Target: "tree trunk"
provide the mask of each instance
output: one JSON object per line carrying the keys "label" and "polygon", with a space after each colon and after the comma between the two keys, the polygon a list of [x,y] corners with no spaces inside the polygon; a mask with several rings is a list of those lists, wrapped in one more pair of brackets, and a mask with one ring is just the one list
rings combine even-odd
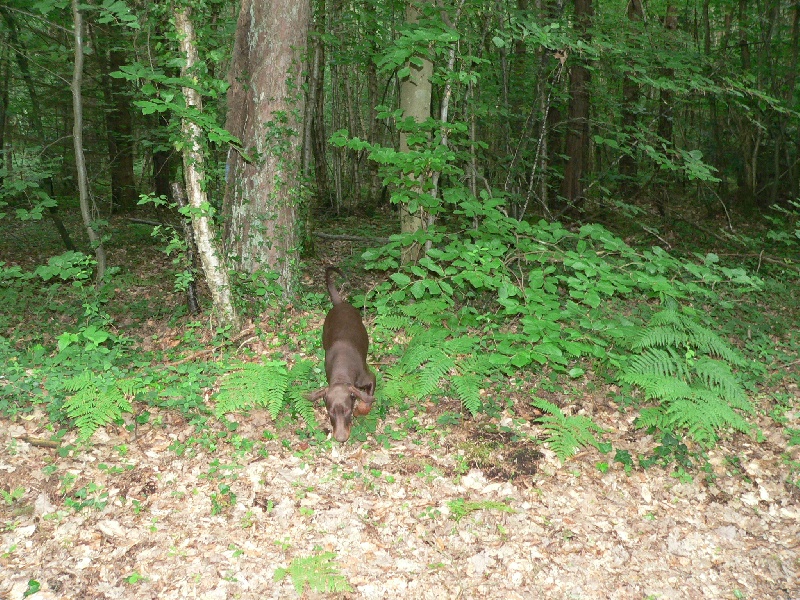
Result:
{"label": "tree trunk", "polygon": [[[433,64],[426,56],[416,56],[421,62],[421,67],[409,63],[410,75],[401,82],[400,91],[400,107],[404,118],[412,117],[416,123],[421,123],[431,116],[430,110],[432,87],[431,78],[433,71]],[[403,203],[400,207],[400,216],[401,232],[405,234],[412,234],[423,229],[425,225],[425,216],[421,206],[413,214],[409,210],[408,204]],[[417,242],[403,249],[401,260],[403,264],[415,262],[420,258],[422,248]],[[419,17],[419,10],[412,4],[408,4],[406,11],[406,20],[409,25],[417,24]],[[399,136],[399,148],[401,152],[409,152],[410,148],[408,143],[409,133],[401,132]],[[420,174],[417,178],[419,183],[416,187],[417,192],[422,192],[424,174]]]}
{"label": "tree trunk", "polygon": [[[657,124],[657,134],[669,150],[673,140],[673,121],[674,117],[673,94],[669,89],[660,89],[659,94],[659,110]],[[677,9],[671,1],[667,5],[663,24],[668,33],[677,29]],[[666,216],[668,191],[663,185],[661,188],[656,190],[654,197],[655,206],[661,216]],[[674,69],[663,69],[663,74],[666,79],[674,79]]]}
{"label": "tree trunk", "polygon": [[119,70],[126,62],[124,54],[121,50],[111,50],[106,66],[107,70],[105,75],[106,102],[108,106],[105,114],[109,154],[112,208],[113,212],[131,212],[137,206],[138,196],[135,183],[132,114],[132,109],[128,95],[126,79],[110,77],[110,73]]}
{"label": "tree trunk", "polygon": [[230,152],[227,165],[227,183],[224,203],[226,251],[239,260],[239,268],[248,273],[268,268],[277,272],[286,296],[292,296],[296,283],[297,229],[296,204],[301,196],[300,183],[302,127],[298,121],[304,110],[301,85],[302,61],[310,18],[309,0],[244,0],[238,20],[229,80],[227,130],[240,139],[248,159],[238,152]]}
{"label": "tree trunk", "polygon": [[0,89],[0,189],[4,187],[5,176],[3,175],[6,164],[5,141],[5,135],[8,112],[9,100],[10,60],[7,52],[7,48],[5,44],[0,49],[0,78],[2,89]]}
{"label": "tree trunk", "polygon": [[[748,121],[746,115],[739,118],[742,167],[739,171],[738,180],[739,189],[738,194],[740,200],[746,204],[751,204],[754,199],[756,186],[755,173],[752,167],[752,158],[756,152],[755,138],[753,128]],[[746,76],[751,72],[751,55],[747,33],[747,0],[739,0],[738,6],[739,40],[739,47],[742,73]]]}
{"label": "tree trunk", "polygon": [[[367,140],[373,144],[379,144],[378,133],[378,114],[376,108],[380,102],[379,99],[377,67],[374,61],[369,61],[367,67],[367,79],[369,104],[368,109],[368,115]],[[371,204],[374,206],[378,203],[382,186],[382,182],[379,172],[379,166],[377,162],[372,160],[368,160],[366,166],[368,173],[369,196]],[[372,52],[373,57],[378,55],[378,49],[373,41]]]}
{"label": "tree trunk", "polygon": [[[629,134],[637,129],[636,106],[639,100],[639,85],[626,75],[623,80],[622,89],[622,131]],[[623,154],[620,159],[619,167],[622,178],[621,191],[625,198],[635,192],[635,184],[638,172],[637,162],[632,154]],[[627,10],[627,18],[634,28],[645,19],[641,0],[629,0]]]}
{"label": "tree trunk", "polygon": [[[153,152],[152,171],[154,194],[158,197],[163,196],[170,200],[172,193],[171,187],[173,167],[174,160],[172,150],[167,146],[168,140],[164,139],[163,142],[158,142],[155,150]],[[155,130],[161,132],[167,132],[169,125],[169,117],[164,113],[159,113],[157,119],[158,126]]]}
{"label": "tree trunk", "polygon": [[[793,10],[791,32],[791,58],[789,71],[787,75],[786,92],[787,106],[797,106],[797,93],[795,87],[798,71],[798,56],[800,53],[800,3],[795,3]],[[797,198],[800,193],[800,176],[798,176],[798,163],[795,155],[794,159],[790,155],[791,149],[787,147],[787,158],[789,178],[789,198]],[[795,136],[795,152],[800,151],[800,136]],[[788,115],[785,120],[788,121]]]}
{"label": "tree trunk", "polygon": [[91,213],[88,181],[83,146],[83,124],[82,83],[84,56],[83,49],[83,24],[82,15],[79,9],[78,0],[72,0],[72,8],[74,28],[74,62],[73,77],[71,87],[73,103],[73,137],[79,194],[80,208],[89,239],[94,249],[97,263],[96,281],[99,283],[104,277],[106,265],[105,253],[101,238],[95,230]]}
{"label": "tree trunk", "polygon": [[[215,241],[215,233],[208,209],[208,198],[202,182],[203,176],[204,158],[199,141],[202,132],[197,124],[185,117],[182,120],[184,174],[193,229],[199,255],[214,307],[221,322],[238,328],[239,322],[231,298],[231,291],[228,273]],[[186,57],[186,63],[182,71],[182,77],[189,77],[198,59],[195,35],[188,8],[184,9],[174,9],[175,25],[180,38],[181,51]],[[182,88],[188,110],[202,111],[201,99],[197,90],[189,87]],[[181,193],[180,186],[174,184],[172,192],[175,196]]]}
{"label": "tree trunk", "polygon": [[[584,190],[583,178],[588,169],[589,149],[589,112],[590,106],[589,89],[590,73],[582,63],[582,58],[577,58],[570,70],[570,99],[568,113],[568,128],[566,142],[566,153],[568,160],[561,186],[560,194],[566,201],[568,207],[572,207],[583,198]],[[588,29],[593,12],[591,0],[575,0],[575,12],[576,26],[582,39],[589,41]]]}
{"label": "tree trunk", "polygon": [[[30,120],[34,130],[37,134],[43,147],[47,145],[41,114],[41,108],[28,64],[27,54],[23,51],[18,38],[16,24],[8,10],[0,5],[0,11],[8,27],[11,46],[20,50],[16,52],[16,60],[31,101],[30,110]],[[59,215],[56,207],[50,207],[47,212],[60,236],[66,250],[74,251],[75,247]],[[46,177],[45,182],[49,196],[54,197],[54,189],[52,177]]]}

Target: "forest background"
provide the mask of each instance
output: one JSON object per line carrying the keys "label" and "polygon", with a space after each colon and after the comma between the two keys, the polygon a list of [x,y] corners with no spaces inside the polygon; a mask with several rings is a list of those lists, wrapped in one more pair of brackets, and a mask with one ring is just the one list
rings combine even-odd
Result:
{"label": "forest background", "polygon": [[[355,430],[356,440],[375,434],[388,411],[418,411],[421,402],[455,399],[460,405],[442,424],[508,411],[533,418],[544,428],[542,438],[562,458],[592,446],[627,468],[665,463],[683,472],[721,437],[738,432],[759,440],[755,414],[772,414],[792,446],[797,444],[798,258],[800,243],[798,96],[799,5],[786,2],[528,2],[298,2],[294,0],[165,2],[14,0],[0,4],[0,204],[3,208],[0,273],[1,412],[12,418],[43,409],[58,440],[75,424],[84,443],[99,426],[149,414],[147,407],[176,409],[201,429],[214,417],[235,431],[234,416],[260,406],[277,419],[299,417],[300,435],[324,444],[325,430],[306,394],[323,384],[318,324],[327,305],[319,263],[340,263],[357,281],[353,301],[365,311],[378,367],[378,406]],[[618,450],[580,405],[585,390],[600,389],[652,440],[653,452],[636,457]],[[798,464],[790,462],[786,477],[798,486]]]}
{"label": "forest background", "polygon": [[[492,598],[788,598],[797,596],[800,480],[800,260],[799,3],[782,0],[605,1],[161,0],[3,0],[0,11],[0,595],[11,597],[282,598],[326,591],[347,597]],[[308,399],[325,381],[320,325],[331,303],[323,284],[324,266],[340,265],[345,293],[361,310],[372,341],[368,363],[377,373],[376,403],[343,446],[331,440],[324,407]]]}

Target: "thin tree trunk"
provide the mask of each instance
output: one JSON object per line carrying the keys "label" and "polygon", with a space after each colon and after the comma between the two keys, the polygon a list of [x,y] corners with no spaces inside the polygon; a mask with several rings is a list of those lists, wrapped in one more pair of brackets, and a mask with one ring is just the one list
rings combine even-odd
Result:
{"label": "thin tree trunk", "polygon": [[[221,322],[238,327],[239,321],[231,299],[231,287],[226,267],[215,242],[215,233],[208,211],[208,198],[202,183],[203,176],[204,158],[199,142],[201,131],[197,124],[185,117],[181,120],[184,142],[183,157],[184,173],[189,204],[192,208],[191,217],[194,234],[203,269],[214,307]],[[182,73],[182,77],[188,77],[198,60],[198,56],[193,25],[190,18],[189,8],[174,11],[176,28],[180,38],[181,51],[187,59]],[[182,87],[187,107],[202,112],[202,103],[199,93],[194,88]],[[173,184],[173,196],[181,192],[180,187]]]}
{"label": "thin tree trunk", "polygon": [[[159,145],[153,152],[152,161],[152,172],[154,192],[156,196],[164,196],[169,200],[171,197],[171,185],[174,159],[173,161],[172,150],[166,148],[166,140],[164,140],[163,145]],[[169,117],[164,113],[159,113],[157,117],[158,131],[166,131],[169,125]]]}
{"label": "thin tree trunk", "polygon": [[[589,89],[590,72],[578,57],[570,70],[569,124],[566,142],[566,153],[568,157],[560,193],[567,203],[567,207],[572,207],[583,198],[584,190],[583,179],[587,171],[589,155],[589,110],[590,106]],[[581,36],[585,41],[589,39],[588,27],[592,16],[592,0],[575,0],[575,12],[576,24]]]}
{"label": "thin tree trunk", "polygon": [[[328,173],[327,146],[325,120],[325,101],[324,68],[326,57],[325,44],[322,39],[317,39],[315,43],[319,50],[319,60],[320,72],[315,84],[317,89],[314,97],[315,103],[311,108],[313,112],[312,131],[312,138],[314,166],[314,176],[318,199],[330,199],[331,195]],[[323,8],[320,19],[324,24],[325,17]]]}
{"label": "thin tree trunk", "polygon": [[[181,212],[180,217],[186,245],[186,268],[191,273],[191,277],[188,282],[186,290],[187,296],[187,307],[190,314],[197,314],[200,310],[197,291],[196,280],[195,258],[198,254],[192,219]],[[188,206],[186,194],[181,185],[173,181],[171,194],[180,210]]]}
{"label": "thin tree trunk", "polygon": [[[378,94],[378,86],[377,67],[374,61],[369,61],[367,67],[368,100],[369,98],[368,115],[367,140],[373,144],[378,144],[378,116],[376,108],[379,103]],[[382,183],[379,173],[378,162],[368,159],[367,164],[370,203],[377,205],[382,187]],[[378,51],[377,47],[373,41],[372,55],[377,55]]]}
{"label": "thin tree trunk", "polygon": [[[30,71],[27,56],[21,46],[18,38],[16,24],[8,10],[0,5],[0,11],[8,27],[11,45],[16,56],[16,60],[31,101],[30,108],[30,119],[34,130],[38,135],[43,147],[47,144],[41,114],[41,108]],[[48,207],[48,214],[60,236],[66,250],[74,251],[75,247],[68,232],[59,216],[56,207]],[[54,196],[54,187],[52,177],[45,178],[45,184],[51,198]]]}
{"label": "thin tree trunk", "polygon": [[[400,108],[404,118],[411,117],[415,122],[420,123],[430,117],[430,109],[432,88],[431,79],[433,71],[433,64],[427,57],[417,56],[422,63],[420,67],[408,62],[411,74],[401,82],[400,93]],[[410,212],[408,204],[404,203],[400,205],[400,216],[401,232],[405,234],[412,234],[423,229],[426,225],[424,210],[420,206],[414,213]],[[404,264],[416,262],[421,256],[422,248],[418,243],[414,243],[404,249],[400,260]],[[411,25],[417,23],[419,18],[419,10],[412,4],[408,4],[406,11],[406,22]],[[399,146],[401,152],[409,152],[410,148],[408,142],[409,134],[401,132],[399,136]],[[416,177],[418,182],[414,191],[422,193],[425,174],[421,174]]]}
{"label": "thin tree trunk", "polygon": [[106,65],[105,81],[106,100],[108,107],[105,114],[109,154],[109,161],[111,181],[112,212],[131,212],[137,205],[138,196],[135,182],[133,138],[132,112],[126,88],[127,80],[111,77],[110,73],[117,71],[126,63],[124,55],[120,50],[111,50]]}
{"label": "thin tree trunk", "polygon": [[[743,166],[739,178],[739,196],[741,200],[748,204],[754,200],[757,183],[754,167],[758,151],[753,128],[745,116],[740,119],[741,143],[741,148],[743,159]],[[747,32],[747,0],[739,0],[739,45],[742,71],[746,77],[751,72],[751,55]]]}
{"label": "thin tree trunk", "polygon": [[[659,111],[657,123],[657,135],[669,145],[673,140],[673,121],[674,117],[673,94],[669,89],[660,89],[659,94]],[[677,10],[674,4],[670,1],[667,5],[663,24],[666,30],[671,32],[677,29]],[[655,192],[654,201],[660,216],[666,215],[668,194],[666,188],[661,188]],[[674,69],[663,69],[664,78],[674,79]]]}
{"label": "thin tree trunk", "polygon": [[0,190],[3,187],[5,178],[3,174],[6,164],[5,141],[5,135],[8,111],[9,99],[10,61],[4,43],[0,50],[0,81],[2,81],[2,89],[0,89]]}
{"label": "thin tree trunk", "polygon": [[96,282],[101,282],[105,276],[106,260],[101,238],[95,230],[91,213],[88,181],[83,146],[83,118],[82,95],[82,83],[84,56],[83,49],[83,24],[82,15],[79,9],[78,0],[72,0],[72,8],[74,28],[74,66],[72,83],[73,115],[73,137],[81,213],[88,236],[94,250],[97,263]]}
{"label": "thin tree trunk", "polygon": [[[791,58],[789,71],[787,75],[786,94],[788,106],[796,106],[796,92],[795,88],[798,72],[798,57],[800,53],[800,2],[794,4],[793,11],[791,33]],[[796,158],[790,156],[791,150],[787,145],[786,149],[790,183],[789,188],[789,194],[791,198],[797,198],[800,193],[800,177],[798,177],[798,166]],[[795,136],[795,152],[800,151],[800,136]]]}
{"label": "thin tree trunk", "polygon": [[[622,89],[622,126],[623,132],[630,134],[637,128],[637,116],[636,105],[639,100],[639,85],[632,80],[630,76],[625,75],[623,80]],[[620,159],[619,166],[622,183],[621,188],[623,196],[629,196],[634,192],[638,169],[638,163],[632,154],[623,154]],[[630,23],[635,27],[644,20],[644,11],[640,0],[628,0],[627,17]]]}
{"label": "thin tree trunk", "polygon": [[309,178],[311,174],[311,168],[313,160],[313,134],[315,121],[324,115],[316,115],[317,101],[317,95],[323,90],[319,83],[323,76],[322,67],[324,57],[321,37],[318,31],[313,40],[313,54],[309,72],[308,95],[303,122],[303,139],[301,159],[303,177]]}

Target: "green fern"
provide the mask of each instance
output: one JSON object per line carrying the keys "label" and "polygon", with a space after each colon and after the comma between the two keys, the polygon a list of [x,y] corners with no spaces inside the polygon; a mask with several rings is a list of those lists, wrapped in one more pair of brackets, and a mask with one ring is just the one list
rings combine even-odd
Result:
{"label": "green fern", "polygon": [[418,322],[430,325],[430,324],[441,323],[444,316],[452,314],[452,302],[446,300],[442,298],[430,298],[402,305],[400,309],[404,314],[415,319]]}
{"label": "green fern", "polygon": [[463,406],[474,416],[477,414],[481,407],[479,378],[475,375],[467,373],[454,376],[451,380],[451,384]]}
{"label": "green fern", "polygon": [[382,394],[390,404],[397,405],[402,405],[410,398],[415,397],[415,391],[418,387],[419,377],[418,373],[408,373],[400,364],[389,367],[382,372],[381,385]]}
{"label": "green fern", "polygon": [[123,412],[132,412],[132,406],[127,397],[134,395],[143,389],[142,380],[130,378],[109,381],[104,377],[99,376],[90,371],[86,371],[65,382],[64,390],[74,393],[64,402],[64,410],[74,421],[79,430],[79,441],[83,442],[89,439],[97,429],[116,419],[120,418]]}
{"label": "green fern", "polygon": [[648,327],[642,330],[632,346],[634,350],[658,347],[686,347],[694,349],[696,352],[715,356],[732,364],[740,366],[745,365],[746,361],[739,351],[734,348],[711,330],[699,323],[689,314],[681,311],[677,302],[670,298],[665,303],[665,307],[660,311],[652,316]]}
{"label": "green fern", "polygon": [[339,572],[334,561],[335,553],[331,552],[326,552],[307,557],[296,557],[287,569],[279,568],[275,570],[274,581],[279,582],[289,575],[297,594],[303,594],[307,585],[313,592],[322,593],[353,592],[352,588],[347,581]]}
{"label": "green fern", "polygon": [[396,314],[386,314],[378,317],[375,321],[375,327],[386,329],[390,331],[398,331],[402,329],[405,329],[411,326],[413,322],[409,316]]}
{"label": "green fern", "polygon": [[589,418],[582,415],[566,416],[557,405],[543,399],[535,398],[531,403],[546,414],[536,419],[547,432],[546,441],[562,462],[576,453],[579,448],[591,446],[598,447],[599,443],[594,433],[603,433],[602,429]]}
{"label": "green fern", "polygon": [[274,420],[286,406],[299,415],[311,427],[316,427],[317,423],[314,413],[314,404],[307,398],[303,384],[308,378],[312,365],[309,361],[299,361],[289,370],[283,361],[271,361],[264,363],[245,363],[224,378],[216,397],[215,415],[219,418],[225,413],[247,411],[257,406],[266,408]]}
{"label": "green fern", "polygon": [[243,363],[240,368],[228,374],[221,383],[216,399],[215,415],[219,418],[224,414],[230,412],[239,412],[249,410],[256,406],[266,407],[272,417],[276,417],[285,404],[285,395],[289,382],[289,375],[285,363],[281,361],[272,361],[265,363]]}
{"label": "green fern", "polygon": [[648,400],[659,401],[658,405],[642,409],[635,423],[640,427],[648,428],[652,427],[671,432],[684,431],[693,439],[702,445],[709,446],[717,440],[717,432],[727,427],[747,433],[751,427],[740,413],[753,413],[753,408],[741,383],[731,369],[731,365],[738,366],[747,364],[743,356],[715,333],[696,321],[691,313],[680,310],[675,302],[670,299],[664,309],[653,315],[648,325],[634,341],[631,348],[641,351],[639,355],[632,357],[620,374],[620,380],[640,388]]}

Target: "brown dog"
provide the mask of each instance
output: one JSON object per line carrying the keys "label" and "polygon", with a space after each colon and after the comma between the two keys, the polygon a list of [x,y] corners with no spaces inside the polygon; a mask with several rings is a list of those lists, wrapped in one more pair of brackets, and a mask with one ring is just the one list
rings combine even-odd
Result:
{"label": "brown dog", "polygon": [[323,328],[323,347],[325,351],[325,365],[328,387],[314,392],[311,396],[312,401],[324,396],[335,440],[343,443],[349,439],[353,415],[362,416],[369,413],[373,404],[376,378],[367,366],[366,361],[369,342],[367,333],[358,310],[350,304],[342,300],[332,280],[333,273],[343,274],[336,267],[327,267],[326,272],[326,284],[333,306],[326,316]]}

